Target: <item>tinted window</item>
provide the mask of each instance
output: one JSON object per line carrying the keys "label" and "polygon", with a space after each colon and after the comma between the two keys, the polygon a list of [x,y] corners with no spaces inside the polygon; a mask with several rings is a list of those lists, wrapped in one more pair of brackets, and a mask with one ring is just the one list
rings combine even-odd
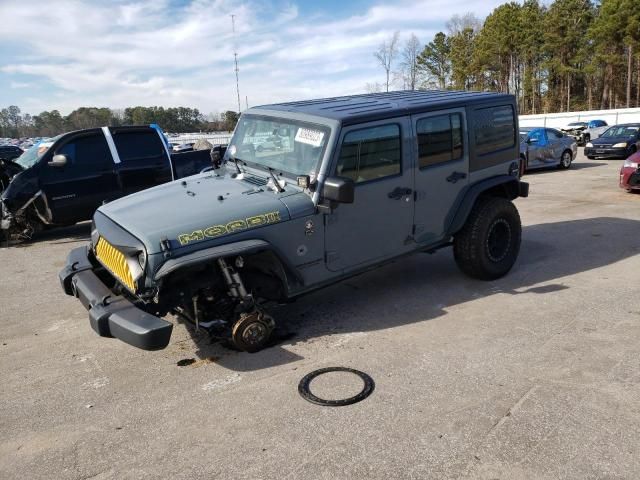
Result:
{"label": "tinted window", "polygon": [[474,112],[475,136],[475,140],[477,152],[480,155],[486,154],[508,148],[513,147],[515,143],[515,125],[514,112],[512,106],[504,106],[479,109]]}
{"label": "tinted window", "polygon": [[110,152],[104,136],[101,134],[92,135],[73,138],[56,150],[55,154],[63,154],[67,156],[69,165],[73,166],[73,171],[79,173],[92,173],[109,168],[113,165]]}
{"label": "tinted window", "polygon": [[536,129],[536,130],[531,131],[528,136],[528,139],[534,142],[539,144],[543,144],[546,140],[546,138],[544,134],[544,130],[540,129]]}
{"label": "tinted window", "polygon": [[418,120],[417,125],[419,165],[421,168],[461,158],[463,153],[461,118],[461,114],[447,114]]}
{"label": "tinted window", "polygon": [[551,138],[562,138],[563,136],[563,135],[560,131],[553,129],[547,129],[547,135]]}
{"label": "tinted window", "polygon": [[147,131],[129,131],[117,132],[112,136],[121,161],[123,162],[147,159],[151,157],[156,157],[160,155],[165,155],[164,147],[156,130],[149,130]]}
{"label": "tinted window", "polygon": [[401,170],[400,127],[394,124],[363,129],[350,132],[344,137],[337,168],[338,175],[350,178],[359,183],[399,174]]}

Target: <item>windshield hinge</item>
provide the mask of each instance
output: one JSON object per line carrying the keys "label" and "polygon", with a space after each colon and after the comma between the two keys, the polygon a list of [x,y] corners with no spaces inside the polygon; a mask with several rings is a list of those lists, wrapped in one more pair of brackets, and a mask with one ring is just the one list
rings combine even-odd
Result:
{"label": "windshield hinge", "polygon": [[171,244],[167,237],[163,236],[162,238],[161,236],[160,246],[164,259],[169,259],[172,255],[171,248]]}

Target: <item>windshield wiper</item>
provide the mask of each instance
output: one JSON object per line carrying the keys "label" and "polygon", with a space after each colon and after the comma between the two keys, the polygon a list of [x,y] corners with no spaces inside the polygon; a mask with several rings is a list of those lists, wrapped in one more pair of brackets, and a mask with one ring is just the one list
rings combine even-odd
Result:
{"label": "windshield wiper", "polygon": [[234,156],[232,159],[234,163],[236,168],[237,174],[241,174],[242,172],[239,166],[238,162],[239,160]]}
{"label": "windshield wiper", "polygon": [[283,187],[280,184],[277,178],[273,172],[275,171],[270,167],[267,167],[269,173],[274,182],[275,185],[278,191],[278,193],[281,193],[285,191]]}

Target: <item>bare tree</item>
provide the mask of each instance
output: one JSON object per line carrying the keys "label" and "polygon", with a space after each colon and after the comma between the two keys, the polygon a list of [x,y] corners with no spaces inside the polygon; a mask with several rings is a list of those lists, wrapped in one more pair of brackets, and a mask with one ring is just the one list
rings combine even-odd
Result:
{"label": "bare tree", "polygon": [[406,42],[401,53],[401,75],[405,89],[415,90],[417,86],[419,72],[417,64],[417,58],[420,53],[420,43],[418,37],[412,33]]}
{"label": "bare tree", "polygon": [[482,22],[471,11],[461,16],[457,14],[453,15],[450,20],[446,22],[446,27],[448,31],[449,37],[451,37],[461,33],[466,29],[470,29],[475,32],[478,32],[482,27]]}
{"label": "bare tree", "polygon": [[378,93],[382,91],[383,87],[383,85],[377,82],[373,82],[375,83],[366,83],[365,85],[365,89],[366,93]]}
{"label": "bare tree", "polygon": [[393,62],[393,61],[397,53],[397,47],[399,39],[399,32],[396,31],[390,39],[382,43],[374,54],[374,56],[379,62],[384,69],[386,74],[386,91],[389,92],[390,78]]}

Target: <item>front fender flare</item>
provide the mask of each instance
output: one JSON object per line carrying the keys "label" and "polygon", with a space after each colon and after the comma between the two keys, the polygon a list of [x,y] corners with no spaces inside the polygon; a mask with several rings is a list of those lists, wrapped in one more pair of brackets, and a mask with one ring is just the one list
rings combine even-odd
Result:
{"label": "front fender flare", "polygon": [[188,254],[184,256],[167,260],[155,273],[154,278],[157,281],[178,270],[183,268],[200,264],[206,262],[210,262],[218,258],[241,255],[246,255],[263,251],[271,251],[280,262],[287,275],[294,279],[300,284],[304,284],[303,280],[297,270],[284,259],[271,244],[263,240],[257,239],[250,239],[212,247]]}

